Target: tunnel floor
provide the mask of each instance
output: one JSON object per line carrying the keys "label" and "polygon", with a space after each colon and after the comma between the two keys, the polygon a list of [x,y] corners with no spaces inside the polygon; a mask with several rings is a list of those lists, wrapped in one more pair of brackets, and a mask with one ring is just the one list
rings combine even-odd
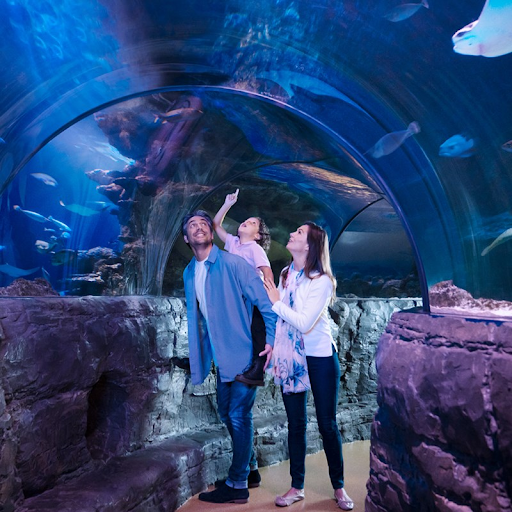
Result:
{"label": "tunnel floor", "polygon": [[[316,454],[308,456],[306,460],[306,469],[305,500],[294,504],[293,510],[298,511],[319,512],[340,510],[336,505],[328,475],[327,463],[323,451]],[[268,467],[261,468],[262,484],[259,488],[251,490],[249,503],[241,505],[229,504],[229,512],[267,512],[276,508],[274,501],[276,495],[288,491],[289,475],[289,460],[285,462]],[[345,467],[345,487],[350,496],[354,501],[354,510],[363,512],[366,493],[366,483],[369,473],[369,457],[370,441],[358,441],[343,444],[343,452]],[[202,512],[206,510],[226,510],[227,506],[223,504],[210,504],[199,501],[196,495],[179,508],[179,512]]]}

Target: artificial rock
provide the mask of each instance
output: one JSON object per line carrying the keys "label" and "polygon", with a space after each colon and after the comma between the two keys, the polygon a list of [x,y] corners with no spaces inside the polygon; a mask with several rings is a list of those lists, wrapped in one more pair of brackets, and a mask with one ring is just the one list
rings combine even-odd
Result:
{"label": "artificial rock", "polygon": [[[174,510],[188,498],[227,474],[231,447],[228,436],[217,415],[213,374],[200,386],[192,386],[187,368],[188,353],[186,311],[183,299],[145,296],[111,297],[1,297],[0,330],[2,337],[0,349],[0,499],[5,511],[134,511]],[[345,441],[368,439],[376,404],[376,376],[374,355],[379,337],[393,311],[416,306],[413,300],[380,300],[338,299],[331,309],[331,327],[338,347],[342,374],[338,414],[339,425]],[[259,389],[255,409],[255,447],[261,465],[273,464],[287,458],[286,418],[279,391],[267,375],[266,387]],[[310,399],[311,420],[308,426],[308,451],[312,453],[322,449]]]}
{"label": "artificial rock", "polygon": [[512,394],[512,354],[502,349],[510,343],[510,322],[468,319],[460,316],[431,315],[415,312],[394,313],[380,341],[376,358],[378,373],[378,410],[372,426],[370,468],[366,512],[467,512],[475,510],[482,512],[512,511],[512,416],[510,405]]}

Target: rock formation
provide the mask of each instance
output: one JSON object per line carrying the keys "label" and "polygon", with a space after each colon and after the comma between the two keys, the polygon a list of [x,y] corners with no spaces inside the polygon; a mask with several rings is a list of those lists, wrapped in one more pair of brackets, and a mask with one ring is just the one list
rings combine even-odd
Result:
{"label": "rock formation", "polygon": [[[3,298],[0,317],[0,500],[6,512],[105,510],[116,512],[132,510],[173,510],[191,496],[226,474],[230,457],[230,442],[216,412],[214,374],[202,386],[192,386],[187,368],[187,329],[184,300],[175,298],[137,297],[89,297],[71,298],[49,297]],[[338,346],[342,375],[338,418],[344,441],[367,439],[375,410],[376,378],[374,354],[379,336],[393,311],[414,306],[414,301],[386,301],[338,300],[331,309],[332,329]],[[264,466],[287,458],[285,419],[280,393],[269,380],[259,392],[255,410],[255,444],[260,464]],[[312,411],[308,434],[309,452],[319,451],[321,443]]]}
{"label": "rock formation", "polygon": [[420,313],[405,312],[394,314],[380,341],[377,356],[379,408],[372,426],[369,491],[366,503],[366,512],[495,512],[512,510],[512,415],[510,405],[512,382],[512,322],[467,319],[455,316],[432,316]]}

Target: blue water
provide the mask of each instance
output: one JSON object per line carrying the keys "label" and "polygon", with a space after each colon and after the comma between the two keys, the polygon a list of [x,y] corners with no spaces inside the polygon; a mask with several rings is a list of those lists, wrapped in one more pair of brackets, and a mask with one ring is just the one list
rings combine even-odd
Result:
{"label": "blue water", "polygon": [[[25,271],[37,269],[26,278],[45,276],[59,293],[160,293],[165,280],[179,281],[180,267],[191,255],[177,245],[180,218],[192,208],[203,206],[214,214],[226,193],[239,186],[245,192],[244,201],[231,211],[233,226],[256,212],[264,216],[273,233],[276,266],[286,261],[286,235],[302,222],[311,218],[327,227],[338,280],[361,275],[365,281],[398,280],[417,270],[425,299],[428,287],[447,278],[478,296],[512,300],[511,229],[512,154],[507,144],[511,139],[512,55],[489,58],[454,53],[451,35],[480,16],[484,0],[433,2],[408,16],[395,18],[399,0],[319,2],[264,0],[260,2],[195,0],[186,3],[64,0],[56,3],[2,0],[0,26],[4,38],[0,50],[2,104],[0,108],[0,179],[2,184],[0,234],[0,286],[6,286]],[[86,174],[97,168],[123,177],[121,192],[106,191]],[[42,223],[14,209],[14,205],[69,225],[70,233],[48,220]],[[191,109],[180,122],[164,117],[178,108]],[[84,275],[109,281],[80,287],[76,284]],[[439,153],[454,136],[468,145]],[[58,183],[53,187],[32,175],[43,172]],[[101,211],[85,216],[99,202],[106,203]]]}

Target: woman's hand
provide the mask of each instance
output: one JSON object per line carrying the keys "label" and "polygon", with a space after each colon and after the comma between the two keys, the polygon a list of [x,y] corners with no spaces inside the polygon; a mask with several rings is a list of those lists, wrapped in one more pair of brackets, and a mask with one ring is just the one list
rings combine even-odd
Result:
{"label": "woman's hand", "polygon": [[280,300],[280,294],[273,280],[269,279],[265,279],[264,281],[264,285],[268,295],[269,299],[272,303],[273,304],[278,301]]}
{"label": "woman's hand", "polygon": [[265,371],[267,368],[271,360],[272,356],[272,346],[266,343],[265,345],[265,349],[261,352],[260,351],[259,356],[266,356],[266,361],[263,370]]}

